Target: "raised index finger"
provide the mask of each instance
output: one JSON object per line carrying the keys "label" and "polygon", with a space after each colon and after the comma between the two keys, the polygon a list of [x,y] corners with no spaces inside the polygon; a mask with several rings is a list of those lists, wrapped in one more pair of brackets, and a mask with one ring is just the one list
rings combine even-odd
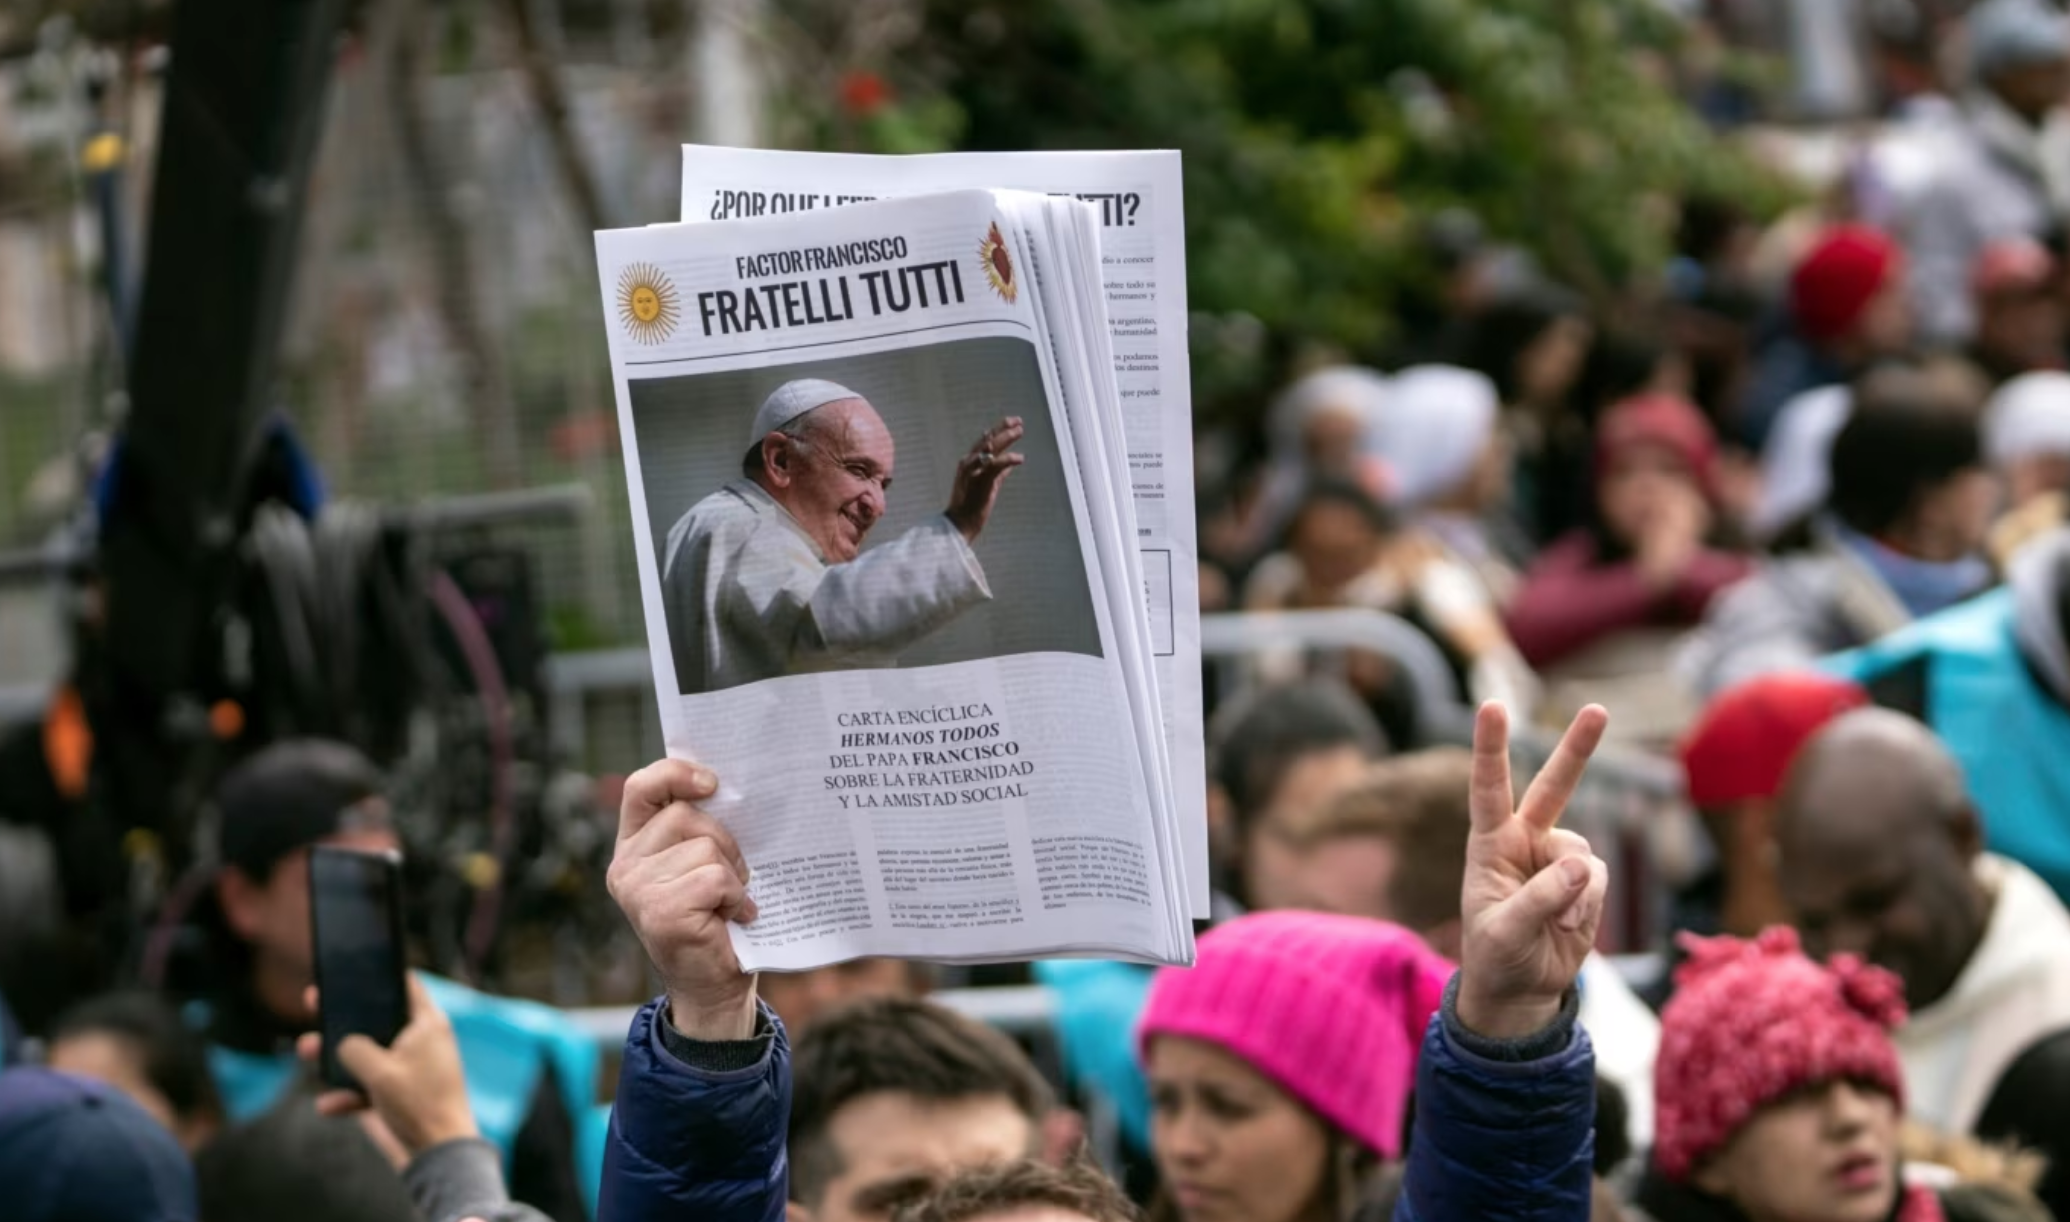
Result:
{"label": "raised index finger", "polygon": [[1480,833],[1497,831],[1514,813],[1508,751],[1508,721],[1505,707],[1491,699],[1480,706],[1475,720],[1470,805],[1473,831]]}
{"label": "raised index finger", "polygon": [[1578,787],[1590,758],[1602,739],[1608,720],[1608,713],[1602,706],[1590,704],[1577,713],[1550,757],[1529,786],[1519,810],[1528,823],[1542,830],[1554,827]]}
{"label": "raised index finger", "polygon": [[677,802],[697,803],[711,797],[717,790],[717,779],[709,770],[682,760],[664,759],[639,770],[627,778],[622,792],[618,839],[622,841],[635,835],[662,811]]}

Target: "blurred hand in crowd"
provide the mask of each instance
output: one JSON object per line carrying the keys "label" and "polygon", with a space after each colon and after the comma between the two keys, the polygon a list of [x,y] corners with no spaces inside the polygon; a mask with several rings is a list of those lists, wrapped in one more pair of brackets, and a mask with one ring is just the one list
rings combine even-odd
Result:
{"label": "blurred hand in crowd", "polygon": [[1678,484],[1663,488],[1649,506],[1636,538],[1634,560],[1641,573],[1652,586],[1665,589],[1679,584],[1690,564],[1703,550],[1711,524],[1711,512],[1701,492],[1692,485]]}
{"label": "blurred hand in crowd", "polygon": [[[458,1042],[450,1023],[415,976],[409,978],[410,1020],[387,1048],[362,1035],[348,1035],[337,1047],[338,1061],[357,1079],[364,1091],[331,1090],[318,1097],[317,1110],[326,1115],[348,1115],[371,1107],[406,1157],[397,1161],[378,1130],[370,1129],[370,1135],[394,1161],[406,1162],[429,1149],[449,1141],[480,1136],[467,1093]],[[321,1034],[312,1032],[299,1037],[298,1053],[305,1062],[315,1063],[321,1050]],[[318,1006],[317,990],[306,991],[311,1010]]]}
{"label": "blurred hand in crowd", "polygon": [[1457,1006],[1459,1018],[1471,1031],[1493,1038],[1517,1038],[1541,1030],[1553,1021],[1594,944],[1607,888],[1607,868],[1580,834],[1556,826],[1608,724],[1604,708],[1590,704],[1578,713],[1519,804],[1515,803],[1510,773],[1508,716],[1502,705],[1491,701],[1480,708],[1475,725],[1472,818],[1462,899],[1462,966]]}
{"label": "blurred hand in crowd", "polygon": [[731,945],[728,922],[752,923],[758,913],[746,890],[750,871],[735,840],[714,818],[696,806],[717,792],[717,778],[708,770],[680,760],[662,760],[626,779],[616,848],[607,876],[607,885],[663,979],[669,1003],[669,1022],[685,1037],[707,1041],[744,1040],[755,1034],[756,978],[744,973]]}

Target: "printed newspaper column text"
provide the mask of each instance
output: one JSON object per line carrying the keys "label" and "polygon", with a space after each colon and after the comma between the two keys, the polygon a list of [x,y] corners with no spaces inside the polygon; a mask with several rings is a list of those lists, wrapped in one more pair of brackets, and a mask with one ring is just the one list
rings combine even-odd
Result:
{"label": "printed newspaper column text", "polygon": [[1148,864],[1138,844],[1111,837],[1087,836],[1066,838],[1039,838],[1032,840],[1041,897],[1046,911],[1094,901],[1122,902],[1147,907],[1151,904]]}
{"label": "printed newspaper column text", "polygon": [[822,786],[845,811],[879,816],[876,855],[894,928],[957,929],[1017,923],[1025,919],[1015,885],[1012,855],[1004,820],[966,814],[947,819],[931,813],[954,807],[992,807],[1009,800],[1026,798],[1035,763],[1023,756],[1021,744],[1008,736],[990,704],[982,701],[911,708],[854,709],[836,714],[838,751],[830,755]]}
{"label": "printed newspaper column text", "polygon": [[872,922],[859,859],[853,848],[793,856],[757,869],[751,881],[760,911],[755,924],[743,928],[758,945],[782,946],[833,933],[855,932],[871,928]]}

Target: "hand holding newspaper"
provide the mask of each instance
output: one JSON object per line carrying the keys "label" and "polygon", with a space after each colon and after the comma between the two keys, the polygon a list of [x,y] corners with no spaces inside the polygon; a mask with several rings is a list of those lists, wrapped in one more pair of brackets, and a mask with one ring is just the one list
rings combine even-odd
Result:
{"label": "hand holding newspaper", "polygon": [[742,968],[800,969],[868,954],[971,961],[1080,953],[1182,963],[1193,955],[1185,872],[1101,280],[1098,213],[1084,202],[1010,192],[961,191],[796,216],[599,233],[597,242],[645,608],[668,750],[717,774],[719,791],[700,806],[732,836],[750,873],[751,922],[730,927]]}

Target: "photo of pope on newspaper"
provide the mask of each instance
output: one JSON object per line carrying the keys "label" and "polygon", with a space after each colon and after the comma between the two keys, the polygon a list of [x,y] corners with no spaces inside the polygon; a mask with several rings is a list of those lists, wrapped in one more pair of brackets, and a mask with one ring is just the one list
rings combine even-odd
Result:
{"label": "photo of pope on newspaper", "polygon": [[784,366],[632,381],[629,396],[677,686],[683,695],[717,691],[783,676],[836,670],[931,665],[1034,652],[1102,652],[1060,450],[1032,346],[1007,337],[970,339]]}

